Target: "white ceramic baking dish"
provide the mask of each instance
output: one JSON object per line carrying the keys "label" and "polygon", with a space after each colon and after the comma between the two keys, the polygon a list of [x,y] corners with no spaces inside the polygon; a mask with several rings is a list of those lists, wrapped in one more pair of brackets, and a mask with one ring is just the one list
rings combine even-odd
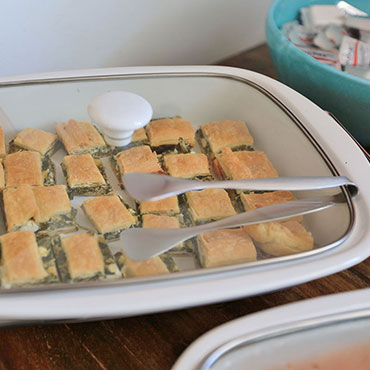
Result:
{"label": "white ceramic baking dish", "polygon": [[[307,369],[368,369],[364,366],[360,367],[353,357],[355,355],[363,361],[367,358],[369,364],[370,332],[370,288],[357,291],[342,293],[281,306],[234,320],[210,331],[195,341],[181,356],[172,368],[174,370],[224,370],[228,369],[239,370]],[[326,364],[332,362],[330,367],[320,366],[319,362],[324,360]],[[352,357],[352,362],[348,367],[343,364]]]}
{"label": "white ceramic baking dish", "polygon": [[[195,127],[213,120],[233,119],[246,121],[255,139],[257,149],[264,150],[282,176],[323,176],[338,175],[347,176],[359,186],[360,194],[352,201],[343,188],[348,203],[305,217],[305,223],[315,238],[315,249],[309,252],[252,263],[209,269],[194,270],[194,265],[185,258],[177,258],[181,272],[167,276],[138,279],[121,279],[114,282],[93,282],[63,285],[38,286],[33,288],[0,290],[0,317],[6,321],[21,320],[76,320],[126,316],[222,301],[265,292],[301,283],[345,269],[367,258],[370,254],[369,209],[370,190],[368,186],[370,168],[365,156],[349,136],[330,116],[304,97],[278,82],[262,75],[250,71],[225,67],[196,66],[192,67],[143,67],[80,71],[4,78],[0,80],[0,106],[5,116],[0,114],[0,125],[8,118],[18,131],[26,126],[53,130],[56,123],[72,118],[79,120],[88,120],[87,105],[94,96],[110,90],[125,90],[141,95],[152,104],[155,117],[180,115],[190,120]],[[300,193],[298,197],[315,196],[319,193]],[[119,242],[111,244],[113,251],[119,247]],[[59,169],[58,182],[63,182]],[[75,204],[81,201],[76,197]]]}

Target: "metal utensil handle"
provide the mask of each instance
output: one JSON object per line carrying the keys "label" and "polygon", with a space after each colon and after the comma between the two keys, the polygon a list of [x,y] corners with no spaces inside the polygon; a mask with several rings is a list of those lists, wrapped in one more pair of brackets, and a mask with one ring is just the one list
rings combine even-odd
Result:
{"label": "metal utensil handle", "polygon": [[348,189],[352,196],[356,195],[358,191],[357,186],[350,180],[346,177],[342,176],[336,177],[288,177],[266,178],[262,178],[246,180],[240,180],[218,181],[207,182],[203,187],[212,188],[237,189],[246,190],[263,190],[267,191],[272,190],[289,190],[293,191],[306,190],[314,190],[325,189],[343,186],[348,186]]}
{"label": "metal utensil handle", "polygon": [[256,209],[252,211],[249,211],[214,222],[186,229],[193,232],[193,236],[206,232],[222,228],[235,227],[258,223],[262,223],[275,221],[286,218],[311,213],[328,208],[338,203],[339,198],[338,195],[333,196],[318,198],[314,198],[292,201]]}

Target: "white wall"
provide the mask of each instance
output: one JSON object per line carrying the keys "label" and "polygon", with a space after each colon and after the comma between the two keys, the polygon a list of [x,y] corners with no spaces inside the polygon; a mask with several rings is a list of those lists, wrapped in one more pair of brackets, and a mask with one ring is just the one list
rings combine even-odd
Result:
{"label": "white wall", "polygon": [[7,75],[86,68],[137,65],[205,64],[215,62],[225,57],[254,46],[264,41],[264,24],[267,10],[270,0],[50,0],[0,0],[1,21],[0,26],[0,75]]}

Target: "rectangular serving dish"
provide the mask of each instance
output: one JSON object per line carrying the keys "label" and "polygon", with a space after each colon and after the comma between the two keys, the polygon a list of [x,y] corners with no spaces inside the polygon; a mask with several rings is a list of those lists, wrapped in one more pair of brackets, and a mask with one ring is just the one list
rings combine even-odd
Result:
{"label": "rectangular serving dish", "polygon": [[[370,252],[363,246],[369,238],[368,232],[361,225],[369,221],[369,206],[366,195],[366,176],[369,170],[367,162],[360,151],[344,131],[322,110],[292,90],[269,78],[249,71],[223,67],[147,67],[71,72],[0,79],[0,97],[1,105],[0,124],[6,125],[8,118],[18,131],[29,126],[53,132],[55,124],[69,119],[88,120],[87,105],[94,96],[109,90],[123,90],[137,93],[145,98],[153,105],[154,117],[182,116],[191,121],[196,129],[200,124],[216,120],[230,119],[246,121],[255,141],[255,147],[266,152],[281,176],[320,176],[343,175],[348,177],[359,185],[360,194],[356,200],[350,200],[347,191],[342,189],[348,203],[305,217],[305,225],[314,235],[316,248],[312,251],[286,257],[281,257],[249,263],[210,269],[195,269],[186,257],[175,258],[181,272],[175,274],[144,278],[119,279],[115,281],[60,284],[1,290],[0,299],[4,304],[0,310],[0,317],[8,312],[6,308],[15,298],[26,299],[40,295],[47,301],[75,299],[77,291],[84,291],[80,306],[64,311],[67,306],[63,303],[55,310],[46,310],[39,305],[27,312],[20,307],[12,312],[12,316],[43,319],[57,319],[87,317],[114,317],[163,310],[230,299],[280,288],[323,276],[351,266],[367,257]],[[99,294],[113,294],[111,307],[99,304],[88,304],[89,300],[99,301]],[[60,150],[52,158],[59,164],[64,153]],[[106,158],[104,159],[109,178],[115,178]],[[77,209],[84,198],[76,197],[71,203]],[[60,167],[57,167],[57,183],[64,183]],[[164,294],[162,302],[148,302],[158,294]],[[80,211],[76,219],[80,225],[87,225]],[[110,244],[113,253],[120,249],[118,241]],[[8,142],[15,135],[9,126],[6,135]],[[113,186],[116,194],[123,194],[115,180]],[[298,197],[318,195],[318,193],[300,193]],[[235,278],[233,291],[227,288]],[[291,268],[294,274],[286,274],[287,268]],[[116,294],[124,291],[124,300]],[[197,289],[208,293],[196,294]],[[262,276],[258,283],[255,276]],[[182,295],[189,290],[194,293]],[[251,279],[252,284],[244,284]]]}
{"label": "rectangular serving dish", "polygon": [[256,313],[234,320],[210,331],[198,339],[184,352],[173,366],[172,370],[219,370],[224,369],[243,370],[247,368],[255,370],[322,369],[365,369],[365,365],[370,363],[369,349],[370,345],[370,289],[363,289],[355,291],[334,294],[285,305]]}

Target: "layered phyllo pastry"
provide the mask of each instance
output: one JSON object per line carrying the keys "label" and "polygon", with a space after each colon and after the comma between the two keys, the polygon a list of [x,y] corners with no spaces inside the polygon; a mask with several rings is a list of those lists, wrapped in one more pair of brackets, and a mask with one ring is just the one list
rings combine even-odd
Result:
{"label": "layered phyllo pastry", "polygon": [[314,243],[312,234],[306,230],[302,224],[296,221],[287,221],[285,222],[275,222],[263,223],[245,226],[244,228],[250,235],[260,249],[267,254],[273,256],[283,256],[308,251],[313,249]]}
{"label": "layered phyllo pastry", "polygon": [[39,226],[39,230],[37,232],[37,236],[51,235],[57,233],[69,233],[77,230],[76,220],[77,210],[71,206],[70,200],[65,185],[54,185],[56,186],[42,187],[33,187],[32,189],[39,212],[35,220]]}
{"label": "layered phyllo pastry", "polygon": [[158,154],[169,151],[184,152],[182,153],[189,152],[191,148],[195,145],[195,132],[190,122],[180,117],[176,117],[172,118],[166,118],[153,120],[147,125],[146,130],[149,139],[150,145]]}
{"label": "layered phyllo pastry", "polygon": [[[158,229],[178,228],[182,227],[182,216],[178,215],[176,216],[158,215],[150,214],[146,214],[142,216],[142,227],[145,228],[160,228]],[[180,244],[171,249],[168,253],[181,254],[185,254],[192,253],[193,249],[192,245],[185,243],[180,243]]]}
{"label": "layered phyllo pastry", "polygon": [[96,158],[104,157],[110,154],[110,147],[107,145],[102,136],[94,126],[90,122],[84,121],[76,121],[72,119],[66,123],[64,122],[56,125],[56,131],[59,138],[63,144],[66,151],[69,155],[82,154],[89,154]]}
{"label": "layered phyllo pastry", "polygon": [[89,280],[93,280],[108,279],[120,277],[120,273],[115,261],[103,237],[90,233],[84,233],[80,234],[76,234],[72,236],[63,238],[59,237],[53,238],[53,247],[60,278],[62,282],[75,282]]}
{"label": "layered phyllo pastry", "polygon": [[140,129],[134,131],[134,132],[131,138],[131,143],[135,144],[136,145],[144,145],[149,143],[149,141],[148,137],[144,128],[140,128]]}
{"label": "layered phyllo pastry", "polygon": [[190,179],[207,180],[213,180],[210,172],[208,159],[206,155],[197,153],[187,153],[185,154],[168,154],[163,156],[163,160],[164,168],[169,175],[175,177]]}
{"label": "layered phyllo pastry", "polygon": [[5,139],[3,128],[4,127],[0,126],[0,159],[5,158],[6,154],[6,150]]}
{"label": "layered phyllo pastry", "polygon": [[180,226],[180,221],[178,217],[176,216],[158,215],[150,214],[146,214],[142,216],[142,227],[145,228],[179,228]]}
{"label": "layered phyllo pastry", "polygon": [[[287,191],[272,191],[274,192],[256,193],[240,193],[240,199],[242,204],[245,211],[258,209],[259,208],[296,200],[296,198],[291,192]],[[289,219],[290,220],[294,220],[300,222],[303,220],[303,216],[300,215]],[[286,219],[282,221],[288,221]]]}
{"label": "layered phyllo pastry", "polygon": [[3,159],[0,159],[0,191],[5,188],[5,173],[3,165]]}
{"label": "layered phyllo pastry", "polygon": [[156,201],[143,201],[138,204],[138,209],[141,214],[146,214],[151,213],[149,214],[168,215],[175,215],[180,213],[179,202],[177,196],[172,196],[167,198]]}
{"label": "layered phyllo pastry", "polygon": [[51,247],[51,242],[49,238],[45,238],[37,243],[35,235],[32,231],[18,231],[5,234],[0,237],[1,253],[2,260],[1,269],[1,286],[7,288],[13,286],[17,286],[42,283],[50,283],[59,281],[55,261]]}
{"label": "layered phyllo pastry", "polygon": [[292,201],[296,200],[296,198],[291,192],[287,191],[272,191],[274,192],[256,193],[241,194],[241,199],[245,210],[252,210],[285,202]]}
{"label": "layered phyllo pastry", "polygon": [[67,184],[68,193],[72,196],[89,196],[106,195],[112,193],[112,189],[109,183],[102,163],[99,159],[95,159],[89,154],[83,154],[79,155],[73,155],[65,156],[61,165]]}
{"label": "layered phyllo pastry", "polygon": [[239,121],[226,120],[222,121],[217,121],[208,123],[201,126],[197,131],[197,138],[202,150],[208,155],[213,156],[218,153],[224,148],[229,148],[234,151],[239,150],[252,150],[254,141],[244,121]]}
{"label": "layered phyllo pastry", "polygon": [[6,187],[11,187],[26,184],[37,186],[41,186],[43,185],[50,186],[55,184],[55,167],[49,157],[44,157],[42,160],[40,153],[33,151],[23,151],[10,154],[3,161],[5,172],[5,177]]}
{"label": "layered phyllo pastry", "polygon": [[3,206],[7,231],[10,232],[20,230],[28,230],[37,231],[39,228],[36,220],[39,216],[39,211],[34,194],[30,185],[19,185],[21,186],[3,189]]}
{"label": "layered phyllo pastry", "polygon": [[5,217],[7,230],[8,232],[20,230],[31,230],[37,233],[38,236],[50,235],[56,233],[64,233],[71,232],[76,230],[76,217],[77,211],[71,207],[70,201],[64,185],[60,185],[48,187],[32,187],[29,185],[21,185],[17,187],[3,189],[3,206]]}
{"label": "layered phyllo pastry", "polygon": [[163,173],[163,171],[159,164],[158,159],[155,152],[152,151],[149,146],[144,145],[131,148],[123,151],[114,156],[113,161],[114,170],[120,183],[121,187],[123,187],[122,180],[122,176],[128,173],[132,172],[153,173]]}
{"label": "layered phyllo pastry", "polygon": [[81,207],[88,218],[98,233],[103,235],[106,241],[110,241],[119,239],[121,231],[137,224],[137,219],[135,211],[131,208],[118,196],[101,196],[88,199],[83,202]]}
{"label": "layered phyllo pastry", "polygon": [[167,274],[178,271],[178,267],[176,265],[174,261],[168,254],[164,254],[142,261],[135,261],[131,259],[121,250],[115,254],[116,260],[121,272],[122,276],[126,278],[141,277],[153,276]]}
{"label": "layered phyllo pastry", "polygon": [[216,155],[216,158],[213,162],[213,168],[216,175],[219,179],[232,180],[277,177],[278,173],[264,152],[260,151],[237,151],[233,152],[230,148],[224,148],[220,153]]}
{"label": "layered phyllo pastry", "polygon": [[188,211],[187,212],[190,218],[192,224],[201,224],[235,215],[237,214],[226,191],[222,189],[207,189],[205,190],[189,192],[185,195],[188,207]]}
{"label": "layered phyllo pastry", "polygon": [[[242,204],[245,211],[248,211],[281,203],[290,202],[298,199],[289,191],[270,191],[272,192],[260,193],[240,193],[240,200]],[[292,221],[303,222],[303,216],[299,215],[301,216],[291,217],[292,218],[282,220],[282,222],[289,220]]]}
{"label": "layered phyllo pastry", "polygon": [[34,151],[39,152],[41,156],[52,155],[56,151],[57,147],[58,139],[57,135],[38,129],[30,128],[26,128],[18,133],[16,137],[9,143],[9,153],[21,151]]}
{"label": "layered phyllo pastry", "polygon": [[257,259],[257,253],[253,242],[247,232],[243,229],[223,229],[205,233],[197,236],[196,241],[196,255],[201,267],[214,267],[254,261]]}

